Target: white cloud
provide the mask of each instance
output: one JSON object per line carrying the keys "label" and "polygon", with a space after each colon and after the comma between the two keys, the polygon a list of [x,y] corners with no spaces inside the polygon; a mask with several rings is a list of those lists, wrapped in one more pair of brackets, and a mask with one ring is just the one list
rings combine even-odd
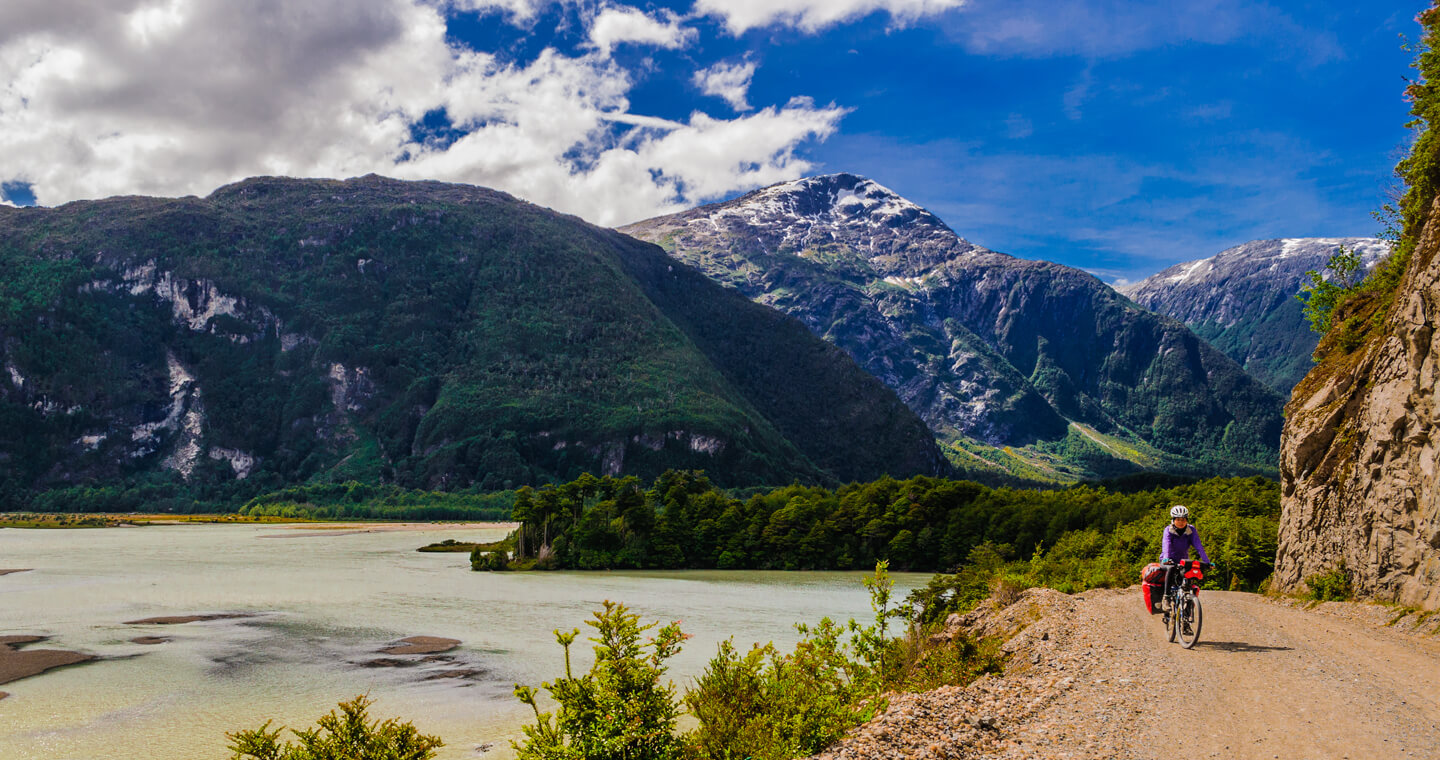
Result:
{"label": "white cloud", "polygon": [[1189,0],[1183,3],[1158,3],[1151,0],[970,0],[962,13],[954,15],[949,25],[952,36],[974,52],[992,55],[1041,57],[1059,55],[1079,55],[1094,58],[1111,58],[1179,43],[1226,44],[1251,38],[1274,49],[1283,49],[1313,64],[1344,57],[1344,48],[1331,34],[1306,30],[1291,17],[1266,3],[1252,0]]}
{"label": "white cloud", "polygon": [[670,11],[661,11],[663,20],[659,20],[638,9],[625,6],[610,6],[603,9],[590,24],[589,37],[591,44],[607,55],[618,45],[624,43],[644,44],[670,49],[683,47],[698,34],[695,30],[682,27],[680,18]]}
{"label": "white cloud", "polygon": [[876,12],[888,12],[897,24],[902,24],[964,6],[970,0],[695,0],[694,13],[719,17],[733,34],[740,34],[750,29],[775,25],[785,25],[813,33],[823,28]]}
{"label": "white cloud", "polygon": [[[450,45],[442,8],[432,0],[314,0],[301,5],[282,0],[116,0],[100,11],[79,0],[0,5],[0,182],[24,177],[42,205],[117,194],[202,195],[225,183],[260,174],[344,177],[372,172],[409,178],[434,178],[490,186],[606,225],[631,221],[803,173],[809,166],[794,153],[800,144],[832,135],[845,111],[799,99],[728,121],[696,112],[683,123],[630,112],[631,75],[600,50],[579,56],[546,50],[530,63],[506,63],[485,52]],[[465,135],[452,143],[417,139],[411,130],[425,115],[442,110]],[[632,39],[617,25],[600,34],[601,49]],[[463,2],[520,14],[528,2]]]}
{"label": "white cloud", "polygon": [[748,90],[757,65],[752,62],[733,64],[728,64],[721,62],[711,67],[697,72],[694,76],[694,83],[706,94],[722,98],[737,111],[746,111],[752,109],[747,100]]}
{"label": "white cloud", "polygon": [[541,6],[547,4],[548,0],[448,0],[448,6],[454,10],[479,12],[478,13],[500,12],[510,17],[511,21],[525,21],[533,19]]}

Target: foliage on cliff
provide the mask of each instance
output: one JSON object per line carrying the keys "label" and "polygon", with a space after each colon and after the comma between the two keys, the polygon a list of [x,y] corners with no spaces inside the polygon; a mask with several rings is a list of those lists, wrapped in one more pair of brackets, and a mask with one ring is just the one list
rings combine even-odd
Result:
{"label": "foliage on cliff", "polygon": [[1399,202],[1398,212],[1401,224],[1395,266],[1398,272],[1386,273],[1386,280],[1393,279],[1392,286],[1398,282],[1428,220],[1440,187],[1440,135],[1435,131],[1440,124],[1440,51],[1436,50],[1437,37],[1440,33],[1440,4],[1420,13],[1415,20],[1422,26],[1422,35],[1416,46],[1416,57],[1412,65],[1419,75],[1405,89],[1405,97],[1411,104],[1411,115],[1416,117],[1406,125],[1418,132],[1409,153],[1396,167],[1396,174],[1405,184],[1406,190]]}
{"label": "foliage on cliff", "polygon": [[[1440,101],[1440,52],[1435,49],[1440,29],[1440,4],[1419,13],[1415,19],[1422,27],[1420,39],[1412,44],[1416,54],[1411,66],[1418,74],[1405,88],[1404,97],[1410,102],[1413,119],[1405,125],[1415,133],[1409,152],[1395,167],[1395,173],[1405,189],[1395,204],[1385,204],[1376,216],[1386,227],[1381,236],[1394,244],[1393,253],[1374,267],[1362,281],[1323,286],[1319,273],[1313,273],[1306,311],[1317,331],[1327,336],[1316,350],[1317,361],[1328,355],[1345,356],[1361,346],[1385,318],[1414,256],[1422,233],[1433,212],[1440,186]],[[1330,263],[1333,271],[1337,262],[1342,269],[1348,264],[1343,255]]]}
{"label": "foliage on cliff", "polygon": [[1080,585],[1128,585],[1139,568],[1159,554],[1160,531],[1172,503],[1191,505],[1210,548],[1239,579],[1237,588],[1251,588],[1265,577],[1273,557],[1279,486],[1263,478],[1214,479],[1180,486],[1128,493],[1091,485],[1053,490],[994,489],[970,482],[919,477],[906,480],[883,479],[834,489],[794,485],[738,499],[713,486],[701,473],[667,472],[646,488],[636,479],[583,477],[568,484],[519,491],[515,505],[517,557],[524,561],[543,557],[547,566],[587,569],[610,568],[861,569],[884,559],[897,569],[942,571],[968,564],[977,546],[1000,546],[1022,558],[1042,550],[1036,582]]}

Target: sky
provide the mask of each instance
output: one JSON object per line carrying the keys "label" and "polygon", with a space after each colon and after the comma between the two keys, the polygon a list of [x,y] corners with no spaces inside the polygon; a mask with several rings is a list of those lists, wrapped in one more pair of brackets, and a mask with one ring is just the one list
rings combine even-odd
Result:
{"label": "sky", "polygon": [[0,203],[50,205],[115,195],[202,195],[255,174],[341,178],[368,174],[482,184],[608,227],[670,213],[797,177],[841,171],[865,175],[931,210],[964,238],[994,250],[1081,267],[1117,285],[1260,237],[1373,236],[1380,228],[1371,215],[1394,189],[1393,165],[1410,143],[1404,89],[1422,0],[1244,2],[1240,0],[628,0],[5,0],[0,5]]}

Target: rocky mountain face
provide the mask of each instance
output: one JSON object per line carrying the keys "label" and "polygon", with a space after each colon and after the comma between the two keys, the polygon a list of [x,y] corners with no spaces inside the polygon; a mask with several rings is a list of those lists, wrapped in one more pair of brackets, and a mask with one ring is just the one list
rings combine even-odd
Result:
{"label": "rocky mountain face", "polygon": [[38,489],[174,481],[239,495],[323,477],[442,489],[507,487],[592,472],[652,476],[668,468],[705,468],[719,482],[738,485],[940,474],[949,470],[927,427],[878,381],[796,321],[715,284],[652,246],[480,187],[391,181],[373,176],[341,182],[261,178],[222,188],[207,198],[117,198],[53,208],[0,208],[0,499],[13,506]]}
{"label": "rocky mountain face", "polygon": [[659,244],[674,257],[753,299],[796,316],[816,334],[842,348],[895,391],[947,445],[953,462],[970,475],[999,472],[1052,480],[1120,474],[1142,468],[1202,472],[1270,470],[1278,443],[1281,400],[1179,322],[1142,310],[1087,273],[1051,263],[1024,260],[994,252],[962,239],[935,216],[869,179],[839,173],[775,185],[730,201],[626,226],[624,232]]}
{"label": "rocky mountain face", "polygon": [[1342,566],[1357,594],[1433,609],[1440,608],[1440,409],[1435,396],[1440,383],[1440,341],[1434,340],[1440,308],[1440,215],[1433,211],[1392,303],[1375,294],[1354,299],[1334,319],[1338,323],[1357,317],[1378,322],[1359,346],[1346,347],[1336,333],[1326,337],[1318,349],[1324,358],[1295,389],[1288,406],[1281,451],[1282,511],[1274,585],[1283,590],[1303,589],[1307,578]]}
{"label": "rocky mountain face", "polygon": [[1182,321],[1204,339],[1242,365],[1247,372],[1282,394],[1287,394],[1312,367],[1312,356],[1319,339],[1302,314],[1302,305],[1295,297],[1310,270],[1324,273],[1327,261],[1341,247],[1359,253],[1367,269],[1389,253],[1389,244],[1374,238],[1294,238],[1254,241],[1228,249],[1210,258],[1177,264],[1141,281],[1118,289],[1144,307]]}

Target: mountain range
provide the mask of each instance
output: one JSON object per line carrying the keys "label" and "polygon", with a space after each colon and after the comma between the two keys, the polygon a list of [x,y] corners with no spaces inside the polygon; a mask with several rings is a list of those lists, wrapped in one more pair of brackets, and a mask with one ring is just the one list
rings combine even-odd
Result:
{"label": "mountain range", "polygon": [[659,248],[484,188],[368,177],[344,181],[257,178],[220,188],[205,199],[124,197],[45,208],[0,208],[0,500],[15,506],[36,490],[181,480],[198,492],[239,495],[320,479],[386,482],[432,489],[494,489],[574,477],[583,472],[653,476],[669,468],[704,468],[718,483],[736,485],[841,481],[950,472],[926,425],[884,385],[797,322],[672,261]]}
{"label": "mountain range", "polygon": [[723,202],[622,227],[623,232],[662,246],[671,256],[752,299],[795,316],[815,334],[840,347],[888,386],[931,427],[960,471],[973,477],[998,472],[1058,482],[1152,469],[1186,472],[1274,472],[1281,422],[1281,397],[1178,321],[1145,310],[1086,272],[1052,263],[1026,260],[989,250],[965,240],[929,212],[868,178],[836,173],[778,184]]}
{"label": "mountain range", "polygon": [[1372,238],[1294,238],[1252,241],[1204,259],[1178,264],[1119,290],[1143,306],[1186,323],[1196,333],[1243,366],[1247,372],[1286,397],[1313,365],[1311,357],[1320,339],[1303,316],[1301,303],[1295,298],[1310,271],[1325,273],[1327,261],[1342,247],[1359,255],[1367,270],[1391,251],[1387,242]]}

